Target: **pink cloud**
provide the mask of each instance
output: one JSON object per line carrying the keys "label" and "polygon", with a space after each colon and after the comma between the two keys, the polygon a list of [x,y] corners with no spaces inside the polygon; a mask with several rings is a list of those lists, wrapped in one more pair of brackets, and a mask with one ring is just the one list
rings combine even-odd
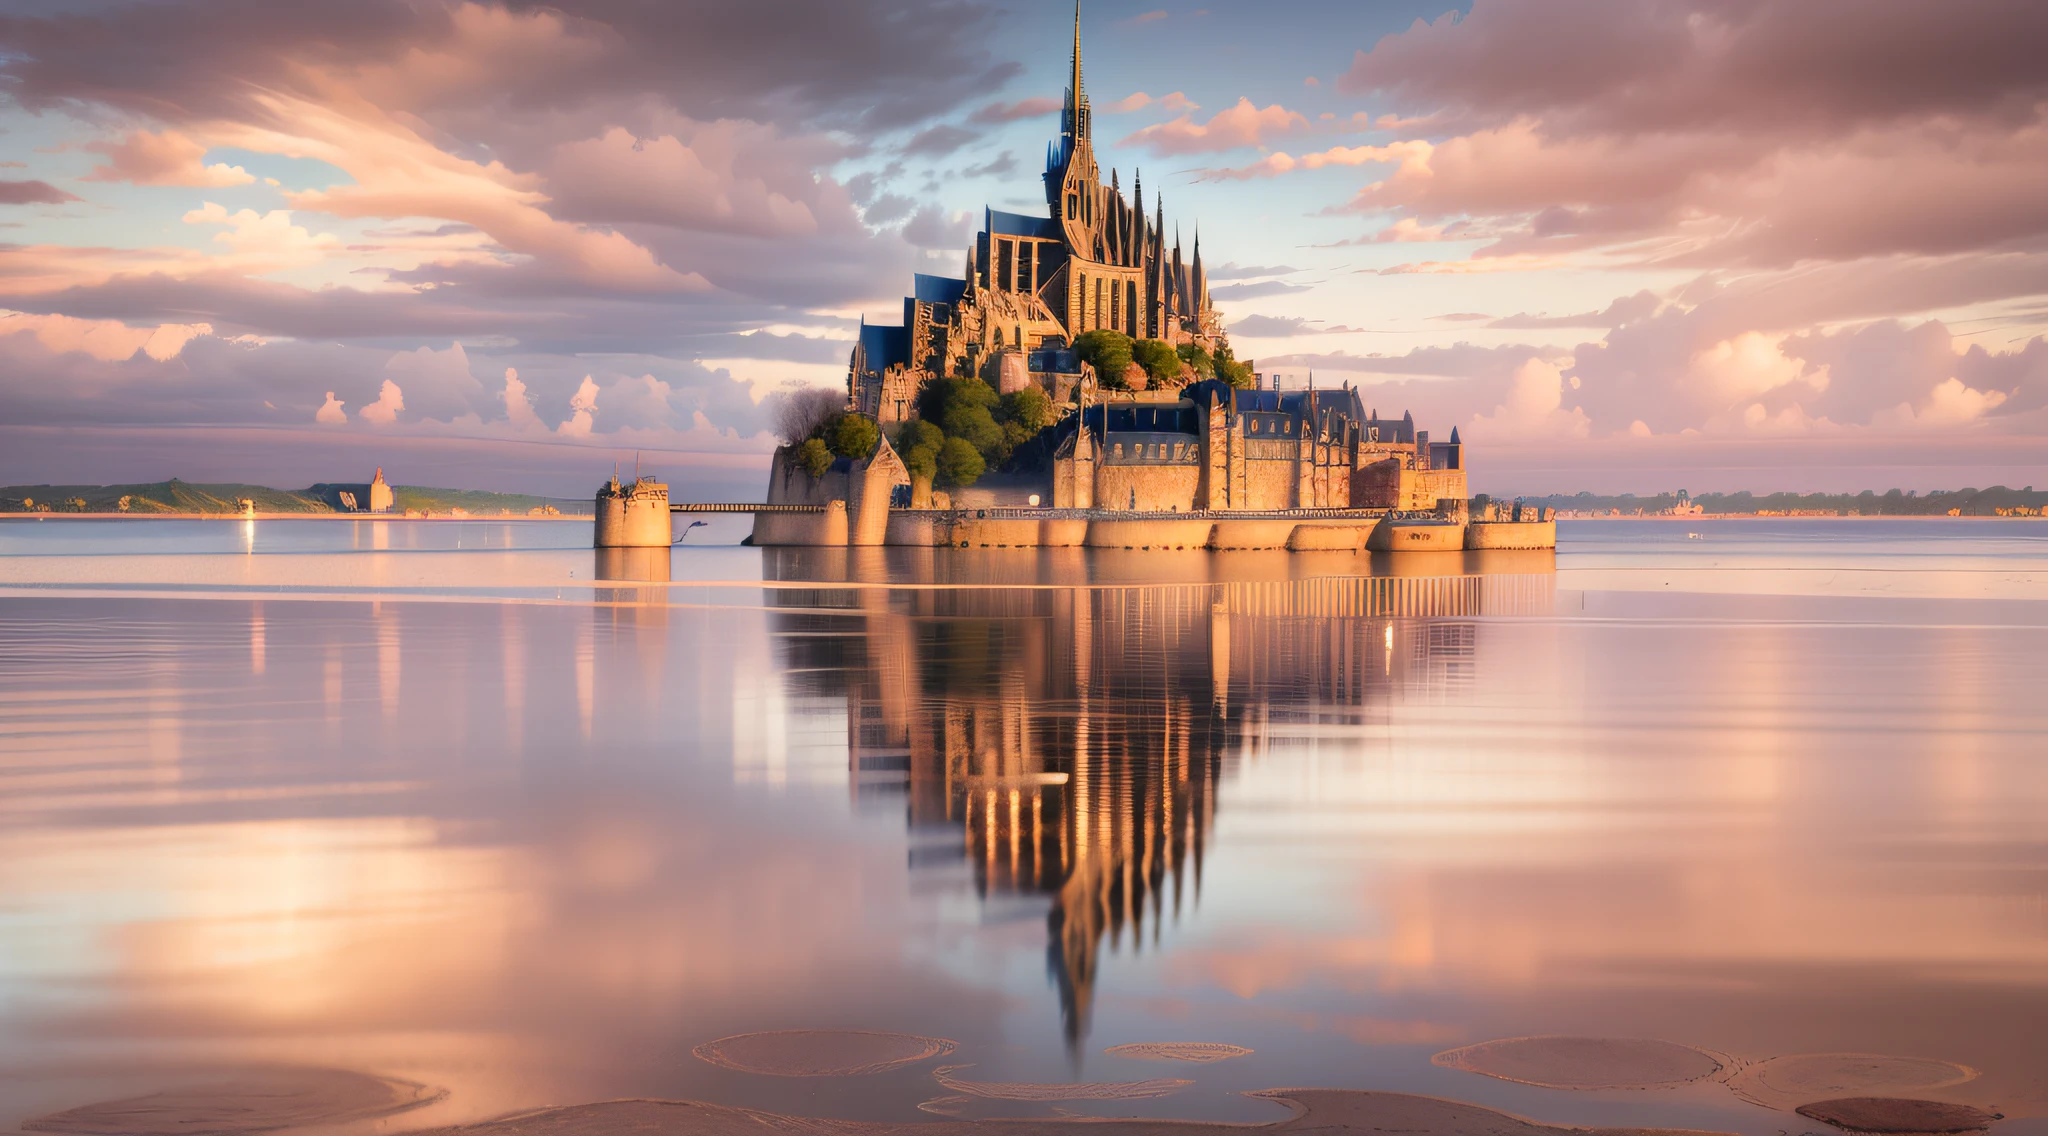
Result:
{"label": "pink cloud", "polygon": [[106,156],[109,161],[96,167],[84,180],[106,182],[129,182],[140,185],[222,188],[250,184],[257,180],[242,168],[221,163],[205,165],[206,147],[175,130],[156,134],[136,129],[118,141],[89,142],[83,149]]}
{"label": "pink cloud", "polygon": [[1265,145],[1269,140],[1309,130],[1309,123],[1305,116],[1276,104],[1260,109],[1247,98],[1240,98],[1237,104],[1217,113],[1204,123],[1194,123],[1191,114],[1140,129],[1121,140],[1122,145],[1143,147],[1166,156],[1213,152]]}
{"label": "pink cloud", "polygon": [[1141,91],[1096,108],[1099,112],[1113,115],[1130,113],[1151,107],[1155,107],[1165,112],[1179,114],[1199,109],[1199,105],[1188,99],[1183,92],[1177,91],[1155,98]]}

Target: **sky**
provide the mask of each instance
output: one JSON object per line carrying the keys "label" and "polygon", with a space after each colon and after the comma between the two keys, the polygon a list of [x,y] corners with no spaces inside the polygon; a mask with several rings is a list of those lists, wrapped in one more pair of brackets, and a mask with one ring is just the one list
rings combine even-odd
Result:
{"label": "sky", "polygon": [[[796,386],[840,387],[858,321],[897,322],[911,272],[958,274],[983,207],[1042,211],[1038,174],[1057,127],[1074,11],[1062,3],[999,6],[971,0],[563,0],[547,5],[501,0],[0,0],[0,482],[242,481],[287,486],[386,474],[398,483],[583,495],[618,462],[639,460],[692,495],[759,494],[774,400]],[[1193,8],[1083,0],[1084,61],[1100,161],[1164,199],[1169,224],[1201,246],[1236,353],[1286,383],[1360,386],[1369,406],[1465,439],[1475,492],[1936,489],[2048,483],[2048,51],[2048,6],[2033,0],[1493,0],[1283,0]]]}

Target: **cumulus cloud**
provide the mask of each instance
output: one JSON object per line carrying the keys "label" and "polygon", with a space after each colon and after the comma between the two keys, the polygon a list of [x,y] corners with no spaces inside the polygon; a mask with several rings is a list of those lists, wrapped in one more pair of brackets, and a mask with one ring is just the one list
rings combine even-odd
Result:
{"label": "cumulus cloud", "polygon": [[570,400],[571,417],[565,420],[557,426],[556,433],[570,437],[586,437],[591,434],[596,411],[599,388],[591,376],[586,375]]}
{"label": "cumulus cloud", "polygon": [[[403,388],[405,401],[392,409],[409,408],[417,417],[449,421],[466,416],[480,417],[489,409],[487,396],[481,383],[472,374],[467,350],[459,342],[440,352],[426,345],[412,351],[393,354],[383,368],[389,377],[383,385],[393,391]],[[373,420],[372,407],[365,407],[361,412],[362,417]]]}
{"label": "cumulus cloud", "polygon": [[192,339],[214,333],[208,324],[167,324],[135,328],[115,320],[85,320],[58,314],[34,314],[0,311],[0,335],[31,334],[45,350],[55,353],[77,352],[105,362],[129,360],[139,352],[156,361],[175,359]]}
{"label": "cumulus cloud", "polygon": [[222,163],[207,165],[204,160],[208,148],[179,132],[170,129],[159,134],[136,129],[119,140],[88,143],[82,148],[108,158],[83,180],[106,182],[128,182],[140,185],[221,188],[252,184],[256,179],[243,168]]}
{"label": "cumulus cloud", "polygon": [[505,385],[502,394],[502,400],[507,421],[515,428],[520,430],[545,429],[534,409],[525,384],[520,380],[516,368],[508,368],[505,372]]}
{"label": "cumulus cloud", "polygon": [[382,382],[377,400],[361,409],[358,416],[365,421],[387,426],[396,421],[398,414],[405,408],[401,388],[394,382],[387,379]]}
{"label": "cumulus cloud", "polygon": [[1532,356],[1522,362],[1511,375],[1504,401],[1496,406],[1491,415],[1475,415],[1467,424],[1471,439],[1481,443],[1498,438],[1539,436],[1567,438],[1585,438],[1590,431],[1590,422],[1579,407],[1564,408],[1564,398],[1569,385],[1558,362]]}
{"label": "cumulus cloud", "polygon": [[319,407],[314,416],[315,422],[324,425],[344,425],[348,420],[343,401],[337,398],[333,391],[327,391],[325,403]]}
{"label": "cumulus cloud", "polygon": [[1121,139],[1120,145],[1144,148],[1163,156],[1216,152],[1266,145],[1271,140],[1310,129],[1307,118],[1276,103],[1260,109],[1247,98],[1240,98],[1237,104],[1214,115],[1205,122],[1197,123],[1187,113],[1167,122],[1149,125]]}

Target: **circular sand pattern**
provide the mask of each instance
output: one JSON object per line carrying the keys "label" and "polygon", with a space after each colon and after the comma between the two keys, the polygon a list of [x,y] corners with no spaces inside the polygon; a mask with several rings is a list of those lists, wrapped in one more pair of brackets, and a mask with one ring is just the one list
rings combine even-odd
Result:
{"label": "circular sand pattern", "polygon": [[1435,1064],[1535,1086],[1576,1090],[1666,1087],[1688,1083],[1712,1076],[1723,1068],[1721,1060],[1694,1047],[1654,1039],[1590,1038],[1545,1036],[1496,1040],[1441,1052],[1431,1058]]}
{"label": "circular sand pattern", "polygon": [[1113,1046],[1104,1050],[1105,1055],[1152,1061],[1167,1061],[1197,1063],[1211,1063],[1252,1054],[1253,1049],[1222,1043],[1188,1042],[1162,1042],[1158,1043],[1136,1043]]}
{"label": "circular sand pattern", "polygon": [[826,1077],[872,1075],[952,1053],[957,1045],[951,1040],[886,1032],[817,1030],[788,1030],[735,1035],[702,1044],[692,1051],[696,1057],[712,1064],[744,1072],[793,1077]]}
{"label": "circular sand pattern", "polygon": [[440,1100],[446,1093],[418,1084],[337,1070],[282,1069],[245,1072],[214,1082],[179,1087],[139,1097],[87,1105],[25,1122],[23,1130],[93,1136],[232,1136],[319,1124],[333,1124],[390,1114]]}
{"label": "circular sand pattern", "polygon": [[942,1066],[934,1071],[934,1077],[940,1084],[956,1093],[980,1098],[1017,1101],[1133,1100],[1163,1097],[1191,1085],[1192,1081],[1180,1079],[1160,1079],[1132,1082],[1088,1083],[1013,1083],[968,1081],[955,1078],[951,1074],[972,1066]]}
{"label": "circular sand pattern", "polygon": [[1731,1088],[1744,1099],[1767,1107],[1790,1108],[1816,1099],[1918,1092],[1961,1084],[1979,1076],[1975,1069],[1949,1062],[1926,1058],[1847,1053],[1785,1055],[1745,1067],[1728,1080]]}
{"label": "circular sand pattern", "polygon": [[1901,1098],[1857,1097],[1814,1102],[1800,1106],[1796,1111],[1800,1114],[1854,1132],[1889,1134],[1950,1134],[1983,1131],[2002,1116],[1964,1104]]}

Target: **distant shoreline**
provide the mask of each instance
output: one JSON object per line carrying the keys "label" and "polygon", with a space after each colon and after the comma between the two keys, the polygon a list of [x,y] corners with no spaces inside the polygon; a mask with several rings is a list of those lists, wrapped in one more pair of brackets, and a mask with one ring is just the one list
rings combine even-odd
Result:
{"label": "distant shoreline", "polygon": [[540,521],[551,522],[570,521],[593,522],[593,514],[453,516],[448,514],[409,515],[402,513],[381,514],[359,513],[265,512],[249,513],[191,513],[52,512],[0,512],[0,521],[89,520],[143,521],[152,520],[234,521],[257,520],[297,520],[331,522],[339,521],[482,522]]}

